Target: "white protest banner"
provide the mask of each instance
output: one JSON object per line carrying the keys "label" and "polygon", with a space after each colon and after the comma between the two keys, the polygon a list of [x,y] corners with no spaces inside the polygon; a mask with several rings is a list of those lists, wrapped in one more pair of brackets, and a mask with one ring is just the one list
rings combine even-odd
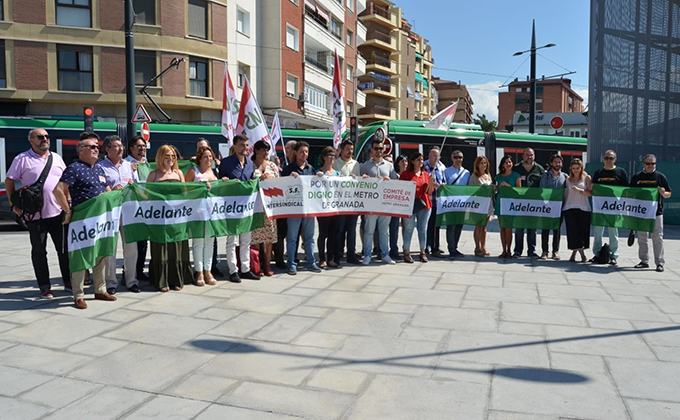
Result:
{"label": "white protest banner", "polygon": [[408,181],[386,180],[371,178],[300,176],[269,179],[259,182],[264,202],[272,218],[297,217],[320,217],[341,214],[369,214],[402,217],[411,217],[416,184]]}

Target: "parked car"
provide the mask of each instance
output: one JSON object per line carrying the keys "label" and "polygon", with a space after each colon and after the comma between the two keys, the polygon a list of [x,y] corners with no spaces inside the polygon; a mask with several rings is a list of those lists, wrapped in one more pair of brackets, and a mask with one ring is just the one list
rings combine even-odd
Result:
{"label": "parked car", "polygon": [[[13,221],[20,225],[24,229],[28,229],[26,225],[24,220],[16,215],[11,209],[9,203],[9,199],[6,193],[5,183],[4,181],[0,183],[0,220],[4,220]],[[15,185],[20,188],[20,183],[18,181]]]}

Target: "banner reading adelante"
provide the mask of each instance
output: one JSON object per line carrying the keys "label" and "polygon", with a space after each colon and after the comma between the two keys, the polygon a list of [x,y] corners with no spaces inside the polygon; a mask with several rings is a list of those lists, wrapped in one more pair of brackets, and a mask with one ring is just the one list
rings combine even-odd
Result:
{"label": "banner reading adelante", "polygon": [[411,217],[416,184],[410,181],[386,180],[370,178],[300,176],[296,177],[285,177],[265,180],[260,183],[264,204],[268,209],[269,215],[273,218],[298,217],[320,217],[341,214],[369,214],[402,217]]}
{"label": "banner reading adelante", "polygon": [[500,227],[505,228],[534,229],[560,229],[561,212],[564,189],[516,187],[499,187],[500,199]]}
{"label": "banner reading adelante", "polygon": [[593,195],[592,200],[593,208],[591,225],[596,226],[601,226],[625,228],[637,231],[653,232],[656,214],[658,207],[658,188],[647,188],[612,186],[597,184],[593,184]]}
{"label": "banner reading adelante", "polygon": [[468,225],[485,226],[487,222],[489,210],[493,199],[494,190],[494,186],[471,186],[443,185],[438,188],[437,193],[437,205],[436,227],[447,225]]}

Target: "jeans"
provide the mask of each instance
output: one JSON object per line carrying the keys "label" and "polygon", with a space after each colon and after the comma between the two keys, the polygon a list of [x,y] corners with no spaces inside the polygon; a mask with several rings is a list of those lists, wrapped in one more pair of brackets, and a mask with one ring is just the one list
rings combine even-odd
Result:
{"label": "jeans", "polygon": [[336,246],[338,255],[342,257],[344,250],[345,238],[346,236],[347,250],[347,258],[350,259],[355,257],[356,251],[356,231],[358,219],[358,215],[344,215],[339,218],[338,232]]}
{"label": "jeans", "polygon": [[213,241],[210,237],[207,224],[204,238],[197,238],[192,240],[192,248],[194,263],[194,272],[210,271],[212,267],[214,245]]}
{"label": "jeans", "polygon": [[62,223],[64,216],[60,215],[52,218],[41,219],[28,222],[29,237],[31,245],[31,257],[35,275],[39,286],[41,290],[51,290],[50,277],[47,256],[47,239],[48,233],[51,238],[56,250],[58,257],[60,270],[64,286],[71,286],[71,280],[69,268],[68,254],[65,239],[67,230]]}
{"label": "jeans", "polygon": [[[618,251],[618,228],[612,227],[608,227],[609,246],[611,251],[612,257],[617,260],[619,256]],[[593,226],[594,239],[593,240],[593,251],[595,256],[599,255],[603,243],[604,227],[600,226]]]}
{"label": "jeans", "polygon": [[462,231],[463,225],[447,225],[446,228],[447,243],[448,251],[451,256],[457,256],[455,255],[458,250],[458,244]]}
{"label": "jeans", "polygon": [[295,256],[297,252],[297,241],[299,229],[302,225],[302,232],[304,240],[305,252],[307,260],[307,265],[310,267],[315,265],[314,249],[315,245],[314,234],[314,218],[310,217],[311,218],[287,218],[287,235],[286,239],[288,262],[287,264],[288,268],[297,268],[297,264],[295,262]]}
{"label": "jeans", "polygon": [[403,246],[404,252],[410,252],[410,247],[414,226],[417,230],[420,248],[420,251],[425,251],[427,244],[427,234],[429,218],[430,218],[431,209],[425,209],[425,208],[412,215],[412,218],[404,218],[404,230],[403,239],[404,241]]}
{"label": "jeans", "polygon": [[[664,252],[663,229],[663,215],[657,215],[655,221],[653,232],[651,233],[653,246],[655,265],[665,265]],[[637,231],[637,235],[639,248],[639,257],[641,262],[645,263],[649,263],[649,251],[648,240],[649,232]]]}
{"label": "jeans", "polygon": [[[518,256],[522,256],[524,245],[524,233],[525,229],[515,229],[515,246],[513,254]],[[536,229],[526,229],[527,233],[528,256],[535,255],[536,245]]]}
{"label": "jeans", "polygon": [[229,270],[229,275],[238,272],[236,253],[236,246],[239,245],[239,255],[241,262],[241,270],[243,273],[250,271],[250,252],[251,232],[247,232],[239,235],[229,236],[227,238],[226,252],[227,262]]}
{"label": "jeans", "polygon": [[[553,235],[552,248],[552,252],[555,253],[559,252],[560,241],[561,237],[561,228],[562,222],[564,215],[560,219],[560,226],[558,229],[552,230]],[[542,229],[541,236],[542,234],[542,253],[549,253],[549,239],[550,229]]]}
{"label": "jeans", "polygon": [[363,217],[365,221],[364,238],[364,257],[371,255],[374,232],[378,229],[378,239],[380,252],[383,258],[389,256],[388,242],[390,217],[386,216],[367,215]]}
{"label": "jeans", "polygon": [[398,256],[398,249],[398,244],[399,230],[401,218],[399,217],[391,217],[389,227],[389,243],[390,255]]}

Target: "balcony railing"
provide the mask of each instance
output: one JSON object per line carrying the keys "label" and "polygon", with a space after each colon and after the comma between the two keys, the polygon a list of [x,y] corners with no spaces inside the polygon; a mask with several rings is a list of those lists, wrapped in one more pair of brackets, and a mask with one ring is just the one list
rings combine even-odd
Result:
{"label": "balcony railing", "polygon": [[320,25],[327,30],[329,30],[329,24],[327,20],[308,5],[305,5],[305,14]]}
{"label": "balcony railing", "polygon": [[321,57],[313,53],[305,52],[305,61],[314,67],[326,73],[330,74],[330,67],[328,64],[328,54]]}
{"label": "balcony railing", "polygon": [[374,39],[390,44],[392,43],[392,38],[390,35],[374,29],[367,33],[367,39]]}
{"label": "balcony railing", "polygon": [[357,112],[360,115],[376,114],[384,116],[391,117],[391,109],[392,108],[378,105],[372,105],[363,108]]}
{"label": "balcony railing", "polygon": [[390,13],[389,11],[379,7],[372,3],[371,3],[364,13],[361,13],[367,15],[374,14],[378,15],[388,20],[390,20]]}
{"label": "balcony railing", "polygon": [[380,65],[385,67],[390,68],[391,64],[391,60],[387,58],[376,56],[377,57],[372,57],[368,59],[366,61],[368,65]]}

